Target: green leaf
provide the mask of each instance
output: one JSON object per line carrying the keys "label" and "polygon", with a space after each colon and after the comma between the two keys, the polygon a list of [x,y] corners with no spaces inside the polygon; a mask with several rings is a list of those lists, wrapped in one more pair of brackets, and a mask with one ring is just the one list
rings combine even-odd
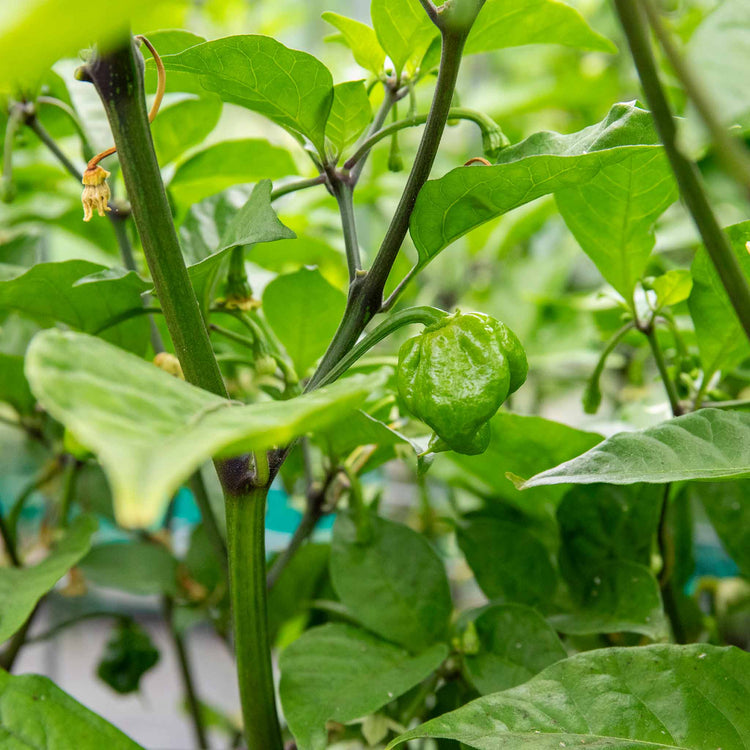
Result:
{"label": "green leaf", "polygon": [[263,295],[263,310],[266,318],[291,358],[299,376],[303,377],[309,369],[324,353],[343,315],[346,299],[344,293],[330,285],[316,269],[303,268],[296,272],[279,276],[267,285]]}
{"label": "green leaf", "polygon": [[635,155],[661,152],[649,113],[631,104],[616,104],[603,122],[570,135],[545,132],[535,134],[520,143],[503,150],[498,165],[459,167],[441,178],[428,181],[419,193],[410,222],[410,232],[418,251],[420,265],[424,265],[449,244],[477,226],[544,195],[590,182],[605,168]]}
{"label": "green leaf", "polygon": [[667,640],[669,631],[663,608],[659,585],[649,567],[636,563],[622,560],[600,564],[597,575],[582,582],[576,582],[580,592],[576,609],[569,613],[558,614],[548,618],[551,625],[560,632],[572,635],[588,635],[602,633],[631,632],[645,635],[654,640]]}
{"label": "green leaf", "polygon": [[688,299],[692,290],[693,282],[691,271],[684,269],[672,269],[648,282],[648,287],[655,292],[656,296],[655,308],[658,310],[667,307],[676,305]]}
{"label": "green leaf", "polygon": [[467,515],[457,531],[457,541],[480,587],[488,598],[540,607],[546,609],[555,592],[557,579],[548,551],[539,539],[530,531],[528,522],[521,517],[515,518],[510,513],[507,518],[478,512]]}
{"label": "green leaf", "polygon": [[522,686],[479,699],[400,736],[387,747],[391,749],[417,736],[454,739],[478,750],[498,750],[520,747],[530,750],[552,750],[583,745],[614,750],[745,750],[750,730],[750,713],[745,709],[750,696],[750,655],[732,647],[726,648],[697,644],[688,646],[656,645],[637,648],[612,648],[587,652],[554,664]]}
{"label": "green leaf", "polygon": [[[161,57],[178,53],[198,44],[206,42],[206,38],[192,32],[175,28],[166,28],[161,30],[149,32],[147,36]],[[188,92],[205,99],[206,91],[195,77],[188,73],[171,72],[169,76],[168,92]],[[146,61],[145,78],[146,93],[154,94],[157,87],[157,70],[150,52],[144,44],[140,50]]]}
{"label": "green leaf", "polygon": [[217,93],[224,101],[246,107],[267,117],[296,136],[309,138],[320,154],[324,154],[325,123],[333,101],[333,82],[329,70],[312,55],[289,48],[269,37],[257,35],[240,35],[222,38],[197,45],[177,54],[162,57],[166,71],[189,72],[199,77],[202,84],[207,90]]}
{"label": "green leaf", "polygon": [[[342,457],[346,456],[357,447],[371,445],[381,448],[398,445],[412,445],[409,439],[380,420],[361,410],[350,415],[345,419],[334,425],[328,430],[321,433],[321,440],[333,455]],[[415,452],[422,452],[414,447]]]}
{"label": "green leaf", "polygon": [[379,42],[373,29],[365,24],[350,18],[331,12],[322,13],[323,20],[332,25],[340,31],[347,45],[351,50],[355,60],[360,66],[370,71],[377,76],[382,72],[385,60],[385,53]]}
{"label": "green leaf", "polygon": [[614,164],[604,166],[591,180],[556,193],[557,205],[567,225],[584,251],[594,262],[602,275],[627,301],[631,301],[636,283],[641,279],[655,242],[654,225],[659,216],[678,198],[678,192],[667,160],[661,148],[645,152],[639,151]]}
{"label": "green leaf", "polygon": [[159,544],[144,542],[114,542],[95,546],[81,562],[79,567],[86,578],[95,585],[122,590],[135,595],[177,594],[177,561],[165,547]]}
{"label": "green leaf", "polygon": [[146,632],[133,620],[121,620],[115,626],[105,648],[105,652],[97,668],[97,675],[114,690],[122,695],[139,691],[140,681],[146,672],[156,665],[159,659],[159,653]]}
{"label": "green leaf", "polygon": [[0,402],[9,403],[20,415],[28,415],[33,411],[35,402],[24,373],[24,356],[8,354],[0,352],[0,371],[2,375],[0,382]]}
{"label": "green leaf", "polygon": [[160,109],[159,115],[150,126],[158,161],[162,165],[170,163],[190,148],[201,143],[217,125],[222,109],[221,101],[213,97],[205,97],[184,100]]}
{"label": "green leaf", "polygon": [[727,552],[737,564],[744,577],[750,578],[750,502],[750,481],[742,480],[729,483],[705,483],[691,487],[691,495],[700,499],[704,506],[711,522]]}
{"label": "green leaf", "polygon": [[438,34],[438,29],[429,18],[418,0],[372,0],[370,8],[374,29],[380,44],[392,61],[398,77],[406,67],[408,73],[413,73],[422,59],[433,40]]}
{"label": "green leaf", "polygon": [[679,417],[640,431],[616,434],[580,456],[534,476],[530,479],[517,485],[520,489],[561,483],[588,484],[600,482],[611,484],[662,483],[695,479],[723,479],[736,478],[750,475],[750,413],[715,409],[702,409],[696,412]]}
{"label": "green leaf", "polygon": [[549,43],[584,49],[615,53],[617,48],[607,39],[591,29],[577,10],[557,0],[487,0],[477,18],[467,40],[465,54],[470,54],[523,45]]}
{"label": "green leaf", "polygon": [[289,175],[297,174],[297,169],[289,152],[262,139],[244,139],[217,143],[195,154],[179,165],[169,184],[169,190],[178,205],[188,207],[233,185],[255,182],[262,179],[276,179]]}
{"label": "green leaf", "polygon": [[[42,596],[52,589],[59,579],[86,554],[89,548],[91,537],[98,525],[92,517],[81,516],[74,520],[69,529],[47,557],[35,565],[22,568],[0,568],[0,643],[4,642],[22,626],[29,616]],[[2,730],[0,724],[0,738]]]}
{"label": "green leaf", "polygon": [[359,406],[381,380],[378,375],[348,378],[329,388],[283,402],[264,402],[246,406],[232,406],[229,402],[171,376],[151,364],[89,336],[53,330],[40,332],[32,341],[26,357],[26,372],[32,391],[47,410],[74,433],[82,443],[97,454],[112,486],[116,517],[124,527],[146,526],[160,517],[170,497],[193,471],[211,456],[230,456],[285,444],[298,435],[323,428]]}
{"label": "green leaf", "polygon": [[280,694],[285,716],[300,750],[322,750],[327,747],[325,725],[328,720],[346,723],[372,713],[415,686],[436,670],[448,654],[448,648],[443,644],[436,644],[426,651],[415,656],[360,629],[345,624],[328,624],[308,631],[283,651],[280,660],[281,673]]}
{"label": "green leaf", "polygon": [[347,147],[356,142],[359,137],[366,129],[372,118],[372,111],[364,81],[352,81],[334,85],[334,97],[326,126],[326,139],[330,143],[334,156],[338,157]]}
{"label": "green leaf", "polygon": [[331,550],[330,569],[333,586],[341,602],[354,617],[371,631],[416,653],[445,637],[452,609],[450,590],[442,561],[425,537],[406,526],[377,516],[369,516],[360,530],[355,519],[351,514],[339,514],[335,523]]}
{"label": "green leaf", "polygon": [[556,633],[536,610],[519,604],[495,605],[482,609],[473,622],[478,638],[478,652],[463,654],[463,664],[470,680],[483,695],[514,687],[526,681],[551,664],[566,658],[567,653]]}
{"label": "green leaf", "polygon": [[[734,367],[750,354],[750,344],[706,249],[699,249],[691,267],[693,286],[688,303],[695,330],[698,347],[704,371],[704,378],[710,378],[717,370]],[[725,230],[744,273],[750,284],[750,256],[744,244],[750,240],[750,220],[731,226]]]}
{"label": "green leaf", "polygon": [[26,675],[14,676],[0,670],[0,743],[10,750],[63,750],[74,746],[78,750],[100,750],[103,746],[110,750],[142,750],[142,748],[105,720],[76,701],[47,678],[36,675]]}
{"label": "green leaf", "polygon": [[[49,326],[56,321],[88,333],[94,333],[122,313],[142,307],[141,294],[150,287],[133,272],[89,283],[79,283],[87,276],[110,270],[101,265],[81,260],[71,260],[55,263],[39,263],[25,272],[21,269],[0,281],[0,310],[13,310]],[[102,332],[102,338],[130,351],[142,354],[147,343],[147,323],[143,315],[113,326]]]}
{"label": "green leaf", "polygon": [[567,488],[550,487],[538,488],[521,494],[506,477],[506,473],[522,476],[530,476],[576,456],[592,447],[602,440],[601,435],[576,429],[560,423],[538,417],[523,416],[501,411],[490,421],[491,441],[487,452],[476,456],[465,456],[451,452],[445,455],[461,472],[449,474],[450,482],[475,485],[479,492],[507,500],[527,513],[544,516],[553,516],[558,503],[565,493]]}

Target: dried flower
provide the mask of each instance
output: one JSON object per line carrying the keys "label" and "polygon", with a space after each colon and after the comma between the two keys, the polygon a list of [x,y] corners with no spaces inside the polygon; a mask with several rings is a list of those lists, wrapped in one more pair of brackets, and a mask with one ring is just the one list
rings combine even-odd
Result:
{"label": "dried flower", "polygon": [[84,209],[84,221],[88,222],[92,217],[95,209],[100,217],[104,217],[106,212],[110,211],[108,204],[110,197],[110,189],[106,181],[110,174],[107,170],[97,164],[96,166],[87,168],[84,173],[82,179],[82,183],[84,187],[82,195],[82,201]]}
{"label": "dried flower", "polygon": [[179,359],[173,354],[166,352],[161,352],[156,354],[153,361],[155,365],[169,374],[183,380],[185,379]]}

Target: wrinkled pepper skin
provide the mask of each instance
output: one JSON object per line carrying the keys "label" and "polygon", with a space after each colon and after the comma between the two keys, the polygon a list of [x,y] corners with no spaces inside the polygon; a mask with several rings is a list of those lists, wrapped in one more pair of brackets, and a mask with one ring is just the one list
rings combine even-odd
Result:
{"label": "wrinkled pepper skin", "polygon": [[429,448],[434,451],[449,449],[462,453],[474,454],[486,451],[490,438],[489,421],[509,395],[520,387],[525,380],[528,368],[525,352],[515,334],[501,322],[481,313],[457,313],[426,329],[421,334],[406,341],[399,351],[398,384],[399,392],[409,410],[437,433]]}

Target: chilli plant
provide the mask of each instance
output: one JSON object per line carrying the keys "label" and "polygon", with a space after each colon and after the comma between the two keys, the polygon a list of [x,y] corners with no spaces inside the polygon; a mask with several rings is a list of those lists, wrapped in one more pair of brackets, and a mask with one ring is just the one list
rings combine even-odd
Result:
{"label": "chilli plant", "polygon": [[[561,0],[371,0],[371,24],[327,11],[332,66],[348,73],[339,84],[319,59],[259,33],[210,38],[170,26],[221,27],[237,8],[230,4],[120,2],[111,6],[46,0],[2,12],[0,67],[4,128],[0,249],[0,523],[5,558],[0,583],[0,744],[10,749],[137,748],[135,742],[41,675],[23,674],[25,649],[96,617],[113,626],[96,674],[119,694],[137,691],[160,655],[136,613],[95,592],[112,588],[152,597],[173,643],[196,747],[207,748],[222,733],[253,750],[338,747],[538,749],[573,747],[743,750],[750,747],[750,504],[750,219],[750,88],[750,11],[747,0],[581,3],[617,46]],[[201,622],[230,650],[236,665],[242,720],[215,706],[195,678],[186,639]],[[274,502],[300,509],[294,531],[267,556],[266,512]],[[697,536],[715,540],[729,577],[708,564]],[[188,539],[176,529],[185,501],[200,510]],[[283,2],[273,18],[306,11]]]}

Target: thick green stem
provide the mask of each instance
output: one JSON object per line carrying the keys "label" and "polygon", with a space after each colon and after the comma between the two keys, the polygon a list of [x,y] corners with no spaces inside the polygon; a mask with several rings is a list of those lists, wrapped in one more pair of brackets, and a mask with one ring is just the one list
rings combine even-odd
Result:
{"label": "thick green stem", "polygon": [[267,624],[266,600],[265,535],[265,515],[267,487],[259,487],[242,497],[227,495],[226,502],[230,576],[230,587],[234,626],[235,649],[240,677],[240,694],[246,734],[251,750],[279,750],[283,748],[276,708]]}
{"label": "thick green stem", "polygon": [[707,250],[746,334],[750,339],[750,288],[738,260],[720,227],[707,198],[697,166],[683,155],[678,147],[676,126],[665,94],[660,81],[642,11],[635,0],[613,0],[627,39],[632,55],[661,140],[673,171],[683,199],[703,240]]}
{"label": "thick green stem", "polygon": [[669,62],[713,139],[717,154],[726,169],[750,196],[750,156],[741,141],[732,137],[718,116],[710,95],[678,50],[663,22],[659,11],[652,0],[640,0],[653,30]]}

